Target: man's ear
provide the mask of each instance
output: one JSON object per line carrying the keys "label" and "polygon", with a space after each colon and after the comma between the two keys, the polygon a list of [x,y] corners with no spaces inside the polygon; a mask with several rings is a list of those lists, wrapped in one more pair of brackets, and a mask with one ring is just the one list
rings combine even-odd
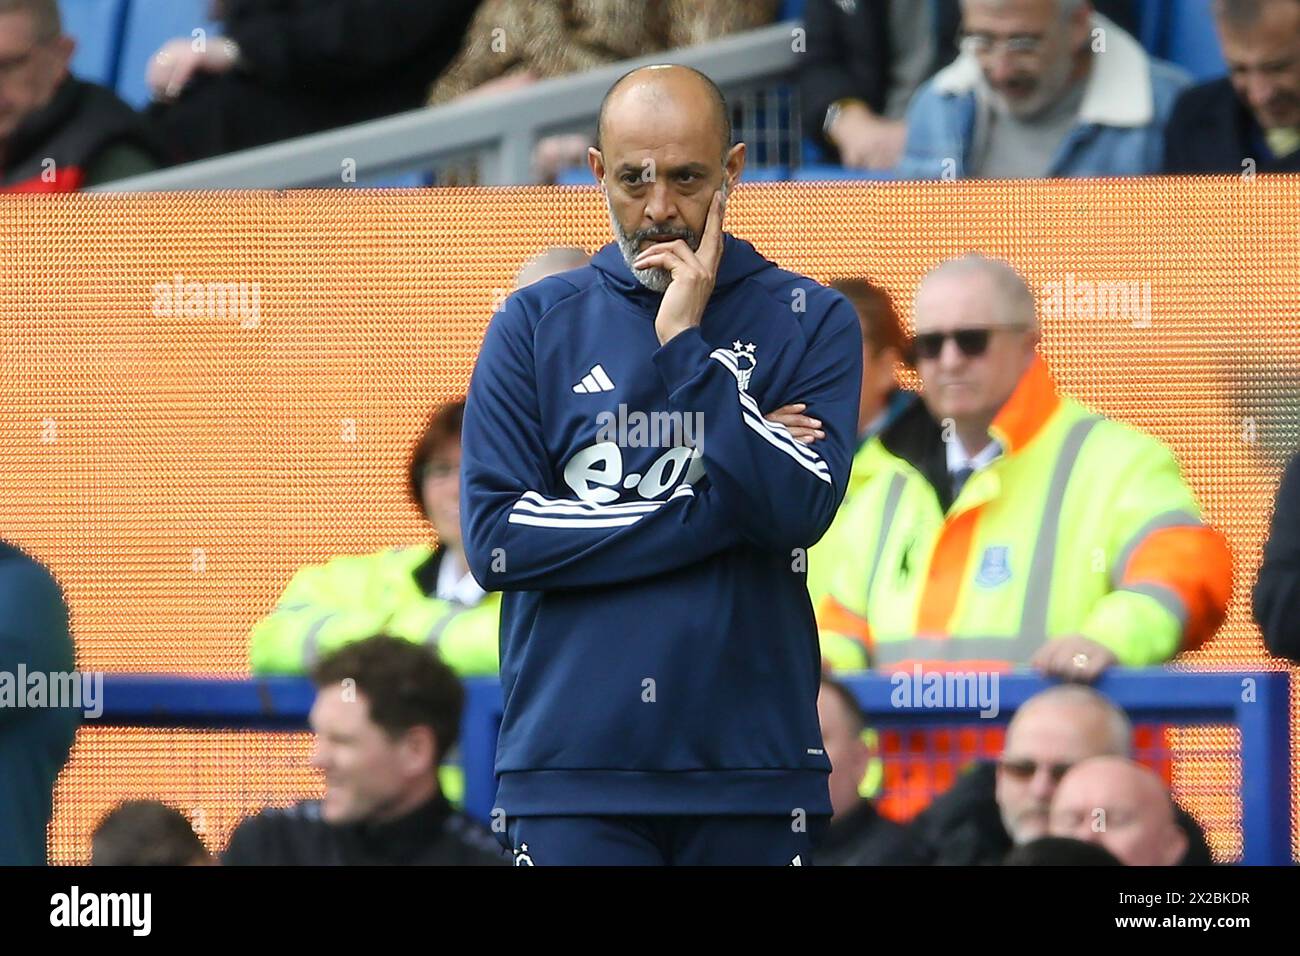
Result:
{"label": "man's ear", "polygon": [[56,82],[62,83],[69,73],[69,65],[76,48],[77,43],[75,39],[66,35],[61,35],[49,43],[56,66]]}
{"label": "man's ear", "polygon": [[427,768],[437,769],[440,756],[436,737],[431,726],[418,725],[408,729],[404,734],[402,752],[408,771],[415,773],[423,772]]}
{"label": "man's ear", "polygon": [[725,176],[729,187],[734,188],[740,179],[745,164],[746,148],[745,143],[737,143],[727,152],[724,162]]}
{"label": "man's ear", "polygon": [[595,147],[589,147],[587,156],[589,166],[595,179],[603,186],[604,182],[605,167],[602,152]]}

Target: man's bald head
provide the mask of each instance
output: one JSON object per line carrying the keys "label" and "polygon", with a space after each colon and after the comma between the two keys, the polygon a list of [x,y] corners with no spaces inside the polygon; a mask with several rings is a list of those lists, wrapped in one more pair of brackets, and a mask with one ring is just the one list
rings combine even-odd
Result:
{"label": "man's bald head", "polygon": [[1004,826],[1016,845],[1044,836],[1047,831],[1052,800],[1063,774],[1081,761],[1103,755],[1127,756],[1130,747],[1131,725],[1122,711],[1095,689],[1078,685],[1057,685],[1031,697],[1016,712],[1007,729],[1004,752],[997,771],[996,796]]}
{"label": "man's bald head", "polygon": [[1127,715],[1107,697],[1092,687],[1074,684],[1059,684],[1038,693],[1028,699],[1016,712],[1008,726],[1007,740],[1014,743],[1018,736],[1042,728],[1048,728],[1062,735],[1068,733],[1075,741],[1075,752],[1082,758],[1106,755],[1126,757],[1131,749],[1132,727]]}
{"label": "man's bald head", "polygon": [[715,195],[721,200],[717,215],[725,219],[726,200],[743,171],[746,149],[743,143],[730,144],[731,130],[725,101],[717,87],[706,75],[685,66],[667,65],[637,68],[615,82],[601,105],[598,146],[588,150],[588,164],[606,197],[612,233],[635,279],[652,292],[664,293],[671,282],[671,273],[659,264],[640,269],[635,265],[638,255],[653,244],[680,241],[695,251],[705,234]]}
{"label": "man's bald head", "polygon": [[946,286],[976,284],[989,303],[988,323],[1000,325],[1022,325],[1037,331],[1038,327],[1034,295],[1022,275],[1008,262],[976,252],[970,252],[962,256],[944,261],[930,269],[919,281],[915,295],[918,311],[922,311],[921,304]]}
{"label": "man's bald head", "polygon": [[719,155],[724,156],[730,147],[733,133],[729,112],[723,92],[707,75],[691,67],[665,64],[637,68],[626,73],[613,84],[602,99],[598,115],[597,148],[603,150],[609,116],[625,116],[633,123],[642,111],[662,109],[665,103],[679,101],[687,104],[694,113],[702,105],[712,110],[720,142]]}
{"label": "man's bald head", "polygon": [[547,248],[526,261],[516,276],[514,289],[520,289],[555,274],[584,266],[590,261],[590,255],[580,248],[558,246]]}
{"label": "man's bald head", "polygon": [[1151,770],[1122,757],[1104,756],[1081,761],[1064,776],[1053,799],[1050,816],[1050,835],[1070,837],[1102,845],[1128,866],[1165,866],[1177,864],[1187,851],[1188,837],[1178,822],[1173,803],[1163,781]]}

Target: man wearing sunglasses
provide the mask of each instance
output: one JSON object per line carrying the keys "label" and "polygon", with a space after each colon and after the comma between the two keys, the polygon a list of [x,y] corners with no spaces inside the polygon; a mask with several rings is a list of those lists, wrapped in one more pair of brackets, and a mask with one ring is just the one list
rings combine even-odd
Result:
{"label": "man wearing sunglasses", "polygon": [[1163,156],[1163,130],[1177,96],[1189,83],[1189,77],[1175,66],[1149,57],[1135,38],[1096,12],[1087,0],[962,0],[961,54],[918,90],[909,108],[907,142],[896,176],[909,179],[1016,178],[1143,175],[1160,169]]}
{"label": "man wearing sunglasses", "polygon": [[[908,829],[915,849],[929,865],[991,865],[999,863],[1013,847],[1025,845],[1050,833],[1052,804],[1062,779],[1078,764],[1098,758],[1125,759],[1131,754],[1132,727],[1125,713],[1102,694],[1089,687],[1069,684],[1052,687],[1031,697],[1016,712],[1007,728],[1003,755],[999,761],[976,763],[914,819]],[[1196,820],[1174,803],[1175,818],[1183,836],[1183,865],[1209,864],[1210,856],[1203,832]]]}
{"label": "man wearing sunglasses", "polygon": [[822,628],[861,640],[874,667],[897,668],[917,661],[1032,667],[1068,680],[1093,681],[1108,665],[1156,665],[1209,639],[1223,620],[1232,585],[1231,555],[1222,536],[1206,524],[1170,450],[1151,436],[1093,413],[1059,392],[1036,347],[1040,339],[1033,294],[1010,265],[975,253],[941,264],[922,279],[915,298],[915,352],[923,400],[879,435],[881,459],[842,517],[862,546],[843,557],[818,616]]}

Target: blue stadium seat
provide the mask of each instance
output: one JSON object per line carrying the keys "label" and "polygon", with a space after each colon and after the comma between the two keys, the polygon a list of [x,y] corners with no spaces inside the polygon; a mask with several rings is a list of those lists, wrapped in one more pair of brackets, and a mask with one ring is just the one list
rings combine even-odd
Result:
{"label": "blue stadium seat", "polygon": [[579,186],[594,185],[595,181],[589,168],[585,165],[580,165],[567,168],[559,172],[556,181],[556,185],[569,186]]}
{"label": "blue stadium seat", "polygon": [[758,167],[746,166],[741,177],[741,182],[775,182],[788,180],[791,176],[788,167],[777,165],[772,166]]}
{"label": "blue stadium seat", "polygon": [[209,0],[131,0],[127,18],[117,85],[117,93],[133,107],[141,108],[149,103],[150,95],[145,78],[148,60],[167,40],[180,37],[192,39],[194,29],[204,29],[209,42],[221,34],[219,26],[207,17]]}
{"label": "blue stadium seat", "polygon": [[1198,82],[1222,76],[1227,72],[1214,25],[1210,0],[1163,0],[1163,43],[1159,55],[1187,70]]}
{"label": "blue stadium seat", "polygon": [[422,188],[430,186],[432,177],[429,172],[422,170],[415,170],[404,173],[396,173],[359,179],[353,188],[380,188],[399,189]]}
{"label": "blue stadium seat", "polygon": [[777,19],[780,21],[797,19],[801,19],[803,16],[806,0],[782,0]]}
{"label": "blue stadium seat", "polygon": [[891,181],[895,178],[892,170],[875,170],[849,169],[836,165],[817,164],[806,165],[794,171],[793,180],[803,182],[849,180],[858,180]]}
{"label": "blue stadium seat", "polygon": [[115,85],[128,0],[60,0],[59,5],[64,33],[76,40],[76,48],[71,64],[72,73],[82,79],[110,87]]}

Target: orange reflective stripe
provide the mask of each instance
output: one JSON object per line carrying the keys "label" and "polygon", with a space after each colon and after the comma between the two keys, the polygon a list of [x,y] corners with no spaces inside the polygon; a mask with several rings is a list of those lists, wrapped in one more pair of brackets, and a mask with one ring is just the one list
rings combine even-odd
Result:
{"label": "orange reflective stripe", "polygon": [[918,612],[916,633],[923,636],[946,635],[966,576],[966,569],[981,508],[972,508],[945,523],[935,547]]}
{"label": "orange reflective stripe", "polygon": [[831,595],[824,597],[817,610],[816,617],[819,629],[834,632],[858,640],[870,651],[872,644],[871,629],[867,619],[850,610]]}
{"label": "orange reflective stripe", "polygon": [[1045,361],[1036,355],[1011,396],[999,411],[988,431],[1004,446],[1004,454],[1010,455],[1020,451],[1039,433],[1062,403]]}
{"label": "orange reflective stripe", "polygon": [[1145,583],[1159,584],[1171,589],[1181,598],[1188,613],[1182,650],[1196,649],[1212,636],[1226,618],[1227,606],[1231,597],[1233,572],[1231,552],[1224,537],[1216,530],[1207,526],[1194,527],[1171,527],[1152,532],[1134,550],[1120,582],[1121,587]]}

